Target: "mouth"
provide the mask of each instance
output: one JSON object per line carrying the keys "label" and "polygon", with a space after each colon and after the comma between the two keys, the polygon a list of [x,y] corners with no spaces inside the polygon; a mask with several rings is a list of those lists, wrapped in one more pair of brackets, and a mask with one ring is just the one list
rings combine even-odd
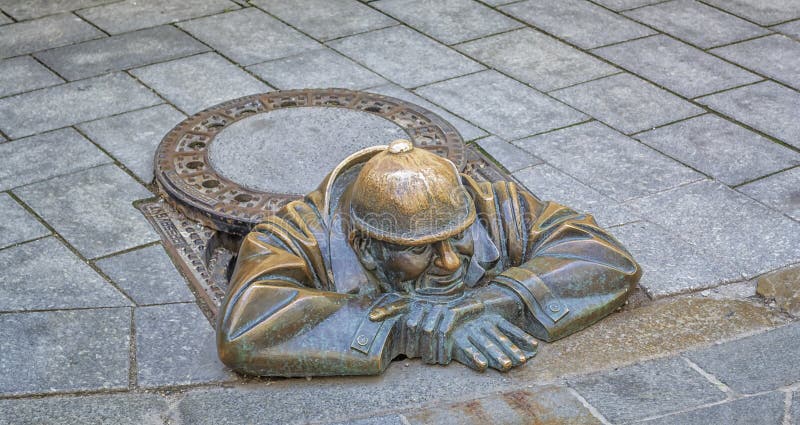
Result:
{"label": "mouth", "polygon": [[417,280],[416,292],[425,295],[450,295],[459,292],[464,285],[463,281],[466,271],[465,263],[462,262],[462,265],[453,273],[446,275],[437,275],[430,273],[426,273]]}

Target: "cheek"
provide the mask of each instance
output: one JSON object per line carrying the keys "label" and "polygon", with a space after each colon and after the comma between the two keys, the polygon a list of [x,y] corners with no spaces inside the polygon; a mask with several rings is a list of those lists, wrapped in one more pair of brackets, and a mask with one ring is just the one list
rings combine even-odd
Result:
{"label": "cheek", "polygon": [[430,261],[431,255],[430,253],[420,255],[411,253],[392,253],[386,258],[385,265],[385,270],[393,275],[398,276],[401,281],[411,280],[416,278],[427,269]]}

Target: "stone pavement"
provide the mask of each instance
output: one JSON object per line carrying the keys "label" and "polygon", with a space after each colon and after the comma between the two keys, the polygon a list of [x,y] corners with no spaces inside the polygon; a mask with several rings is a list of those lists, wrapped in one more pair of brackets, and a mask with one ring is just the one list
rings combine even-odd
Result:
{"label": "stone pavement", "polygon": [[[755,280],[763,274],[800,263],[800,0],[378,0],[185,0],[0,0],[0,216],[0,423],[339,423],[362,424],[471,423],[727,423],[800,425],[800,325],[775,302],[756,296]],[[309,87],[346,87],[390,95],[422,105],[439,114],[536,194],[590,212],[630,249],[645,269],[640,292],[623,311],[568,339],[545,345],[529,364],[508,374],[477,374],[457,365],[433,368],[414,361],[396,361],[382,377],[294,380],[242,378],[222,367],[216,357],[212,330],[153,230],[131,203],[153,196],[152,154],[161,137],[183,118],[224,100],[271,90]]]}

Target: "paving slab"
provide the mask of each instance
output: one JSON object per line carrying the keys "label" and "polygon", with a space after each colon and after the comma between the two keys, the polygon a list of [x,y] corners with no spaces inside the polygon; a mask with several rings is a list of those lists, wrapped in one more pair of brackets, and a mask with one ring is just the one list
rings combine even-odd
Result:
{"label": "paving slab", "polygon": [[389,415],[385,415],[369,418],[346,420],[342,422],[329,423],[328,425],[407,425],[408,421],[405,417],[398,414],[393,414]]}
{"label": "paving slab", "polygon": [[[160,306],[140,307],[135,310],[136,342],[136,354],[138,374],[138,387],[151,387],[229,381],[237,377],[220,362],[217,355],[215,332],[194,302],[189,304],[173,304]],[[202,416],[211,412],[208,405],[202,410]]]}
{"label": "paving slab", "polygon": [[41,52],[34,56],[68,80],[76,80],[140,66],[187,56],[210,50],[206,46],[172,26],[164,26],[132,32]]}
{"label": "paving slab", "polygon": [[635,135],[638,140],[728,185],[736,185],[800,164],[800,154],[792,150],[715,115],[708,114]]}
{"label": "paving slab", "polygon": [[10,59],[0,60],[0,97],[11,95],[59,84],[65,81],[43,66],[34,59],[28,56],[23,56]]}
{"label": "paving slab", "polygon": [[519,28],[522,24],[473,0],[442,0],[438,1],[424,0],[381,0],[369,4],[414,28],[446,44],[453,44],[513,29]]}
{"label": "paving slab", "polygon": [[785,36],[777,34],[711,50],[711,52],[747,68],[751,69],[800,90],[800,42]]}
{"label": "paving slab", "polygon": [[664,0],[596,0],[595,2],[615,11],[621,11],[636,8],[642,7],[650,4],[657,3]]}
{"label": "paving slab", "polygon": [[691,98],[745,84],[763,80],[760,76],[754,74],[665,35],[657,35],[594,50],[593,52],[626,69],[687,98]]}
{"label": "paving slab", "polygon": [[404,87],[410,88],[478,71],[485,67],[453,50],[404,26],[393,27],[352,36],[328,43],[329,46],[392,81]]}
{"label": "paving slab", "polygon": [[158,92],[186,114],[193,114],[222,102],[249,95],[272,91],[269,87],[248,74],[216,53],[205,53],[190,57],[134,69],[130,72],[143,82]]}
{"label": "paving slab", "polygon": [[144,182],[148,183],[152,181],[154,176],[153,167],[153,160],[156,148],[165,134],[186,117],[170,105],[163,104],[157,106],[130,112],[81,124],[77,126],[83,133],[126,167]]}
{"label": "paving slab", "polygon": [[38,238],[50,234],[49,230],[12,198],[7,193],[0,193],[0,217],[4,217],[0,224],[0,248],[4,248],[19,243]]}
{"label": "paving slab", "polygon": [[500,9],[546,32],[576,45],[581,48],[588,49],[654,34],[653,30],[585,0],[563,0],[556,2],[545,0],[530,0],[499,7]]}
{"label": "paving slab", "polygon": [[749,337],[712,346],[708,348],[684,354],[692,361],[735,391],[742,394],[752,394],[775,389],[800,382],[800,370],[796,366],[796,354],[800,348],[800,324],[796,323]]}
{"label": "paving slab", "polygon": [[794,168],[739,187],[737,190],[782,212],[800,222],[800,168]]}
{"label": "paving slab", "polygon": [[112,2],[113,0],[62,0],[58,1],[46,0],[29,0],[25,1],[11,0],[0,0],[0,8],[8,14],[18,20],[27,20],[65,12],[70,12],[75,10]]}
{"label": "paving slab", "polygon": [[0,261],[5,265],[3,278],[0,282],[0,311],[13,311],[105,307],[126,307],[131,305],[130,301],[55,238],[49,237],[0,251]]}
{"label": "paving slab", "polygon": [[149,90],[124,73],[116,73],[74,82],[0,99],[0,129],[12,138],[18,138],[83,122],[161,103],[160,99]]}
{"label": "paving slab", "polygon": [[83,255],[88,258],[94,258],[158,240],[157,235],[146,220],[132,205],[133,200],[149,198],[154,195],[114,165],[106,165],[43,181],[15,190],[16,194]]}
{"label": "paving slab", "polygon": [[800,391],[795,391],[792,395],[793,402],[791,406],[790,416],[792,421],[792,425],[800,425]]}
{"label": "paving slab", "polygon": [[382,28],[397,24],[395,20],[355,0],[254,0],[253,3],[285,22],[319,40],[323,41]]}
{"label": "paving slab", "polygon": [[35,136],[0,144],[0,190],[6,190],[41,181],[54,177],[112,162],[110,158],[89,141],[71,127]]}
{"label": "paving slab", "polygon": [[770,302],[774,302],[779,309],[796,317],[800,316],[800,265],[795,265],[762,275],[757,282],[756,293]]}
{"label": "paving slab", "polygon": [[567,106],[493,70],[489,70],[422,87],[414,91],[422,96],[494,134],[509,141],[588,120],[587,116]]}
{"label": "paving slab", "polygon": [[255,8],[249,8],[180,23],[179,26],[232,60],[243,65],[248,65],[297,54],[312,49],[316,49],[322,47],[319,43],[267,14]]}
{"label": "paving slab", "polygon": [[0,395],[14,395],[109,389],[124,389],[128,387],[128,379],[131,315],[129,307],[106,309],[17,313],[0,314],[0,350],[3,354],[3,360],[0,364]]}
{"label": "paving slab", "polygon": [[598,122],[591,122],[513,142],[518,146],[584,183],[617,200],[622,201],[658,192],[689,182],[704,179],[703,175],[677,162]]}
{"label": "paving slab", "polygon": [[800,20],[796,20],[794,21],[772,27],[771,29],[782,33],[796,39],[800,39]]}
{"label": "paving slab", "polygon": [[56,47],[102,37],[103,33],[73,14],[61,14],[30,21],[21,22],[9,25],[4,25],[0,30],[0,58],[21,55]]}
{"label": "paving slab", "polygon": [[653,425],[661,424],[666,425],[674,424],[691,425],[706,425],[712,417],[715,423],[735,425],[763,424],[768,425],[779,425],[783,424],[784,404],[784,392],[772,392],[762,395],[740,399],[687,412],[680,413],[642,422],[642,424]]}
{"label": "paving slab", "polygon": [[770,81],[752,85],[697,99],[697,102],[705,105],[721,113],[794,146],[800,148],[800,121],[796,120],[798,110],[800,110],[800,93]]}
{"label": "paving slab", "polygon": [[542,160],[531,155],[527,152],[514,145],[507,142],[495,136],[489,136],[476,141],[480,148],[492,157],[498,163],[508,171],[512,173],[533,165],[542,164]]}
{"label": "paving slab", "polygon": [[167,422],[169,408],[165,399],[160,395],[143,393],[126,393],[75,397],[58,397],[0,400],[0,425],[72,425],[99,424],[134,425],[160,425]]}
{"label": "paving slab", "polygon": [[285,58],[248,67],[247,69],[260,77],[278,89],[327,88],[345,88],[357,90],[388,83],[385,79],[330,49],[316,50]]}
{"label": "paving slab", "polygon": [[620,70],[572,47],[540,32],[527,28],[476,40],[456,46],[459,51],[541,91],[549,91],[620,72]]}
{"label": "paving slab", "polygon": [[607,419],[614,423],[635,420],[723,400],[727,396],[704,377],[694,370],[682,358],[671,358],[647,362],[608,372],[574,379],[569,381],[570,386],[574,388]]}
{"label": "paving slab", "polygon": [[1,13],[0,14],[0,25],[4,25],[15,22],[5,15]]}
{"label": "paving slab", "polygon": [[704,49],[730,43],[771,33],[770,31],[752,23],[720,10],[694,0],[674,0],[626,12],[625,15],[689,43]]}
{"label": "paving slab", "polygon": [[756,0],[707,0],[708,3],[761,25],[772,25],[784,22],[800,17],[800,7],[797,0],[775,0],[767,2]]}
{"label": "paving slab", "polygon": [[702,109],[672,94],[630,74],[618,74],[552,92],[552,96],[600,120],[626,134],[630,134],[682,119],[701,114]]}
{"label": "paving slab", "polygon": [[210,15],[230,10],[239,9],[238,5],[226,0],[185,0],[177,2],[154,0],[126,0],[77,11],[77,14],[109,33],[118,34],[180,21],[202,16]]}

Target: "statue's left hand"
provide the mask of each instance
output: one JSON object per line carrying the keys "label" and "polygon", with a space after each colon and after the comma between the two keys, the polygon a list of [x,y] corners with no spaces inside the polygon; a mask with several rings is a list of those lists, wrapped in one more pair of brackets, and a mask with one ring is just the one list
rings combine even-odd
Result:
{"label": "statue's left hand", "polygon": [[489,367],[502,371],[506,371],[515,366],[521,365],[536,354],[539,342],[529,334],[497,314],[487,314],[476,319],[459,328],[454,334],[453,359],[475,370],[482,371]]}

